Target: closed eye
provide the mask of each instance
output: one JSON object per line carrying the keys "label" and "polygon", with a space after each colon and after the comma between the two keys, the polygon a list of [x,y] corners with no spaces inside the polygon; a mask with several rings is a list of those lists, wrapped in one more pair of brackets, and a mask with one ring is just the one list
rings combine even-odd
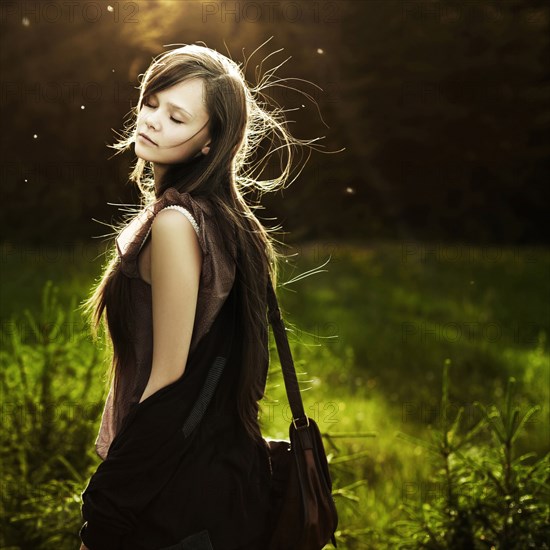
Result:
{"label": "closed eye", "polygon": [[[177,124],[184,124],[184,122],[173,118],[174,117],[170,117],[170,120]],[[152,105],[147,102],[144,102],[144,106],[148,107],[149,108],[155,109],[156,107]]]}

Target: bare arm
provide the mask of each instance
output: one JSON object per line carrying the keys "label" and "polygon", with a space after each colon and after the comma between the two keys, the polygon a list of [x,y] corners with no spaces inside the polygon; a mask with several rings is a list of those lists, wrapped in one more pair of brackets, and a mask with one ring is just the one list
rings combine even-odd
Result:
{"label": "bare arm", "polygon": [[151,261],[151,276],[153,323],[153,353],[151,373],[140,403],[157,391],[180,378],[184,372],[189,352],[196,310],[202,261],[202,253],[197,236],[191,224],[184,215],[174,210],[163,210],[156,215],[152,224]]}

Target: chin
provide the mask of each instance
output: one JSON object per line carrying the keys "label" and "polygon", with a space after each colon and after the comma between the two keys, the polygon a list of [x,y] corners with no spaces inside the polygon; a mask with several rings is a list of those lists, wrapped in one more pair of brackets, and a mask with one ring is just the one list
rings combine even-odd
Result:
{"label": "chin", "polygon": [[134,152],[137,157],[145,161],[154,162],[156,161],[142,149],[139,144],[135,144]]}

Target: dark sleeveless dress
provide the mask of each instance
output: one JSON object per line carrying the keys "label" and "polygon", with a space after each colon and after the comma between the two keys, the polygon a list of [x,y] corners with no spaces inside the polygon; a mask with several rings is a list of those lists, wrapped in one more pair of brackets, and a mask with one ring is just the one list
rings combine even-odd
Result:
{"label": "dark sleeveless dress", "polygon": [[[245,432],[237,413],[236,401],[241,360],[243,335],[237,300],[232,346],[214,394],[202,420],[190,435],[181,430],[202,389],[210,368],[219,356],[229,336],[233,315],[232,307],[238,288],[233,271],[225,265],[225,271],[219,272],[221,241],[212,227],[208,207],[190,196],[169,188],[134,232],[129,246],[118,246],[125,272],[131,280],[133,295],[139,302],[143,323],[136,323],[135,328],[142,333],[141,345],[136,338],[137,353],[136,378],[128,384],[123,403],[112,403],[117,421],[112,423],[113,436],[103,462],[99,465],[82,494],[82,515],[85,521],[80,531],[81,539],[90,550],[162,550],[202,532],[204,543],[181,544],[175,548],[199,548],[219,550],[261,550],[260,541],[267,517],[270,475],[267,451],[261,439],[253,439]],[[149,233],[154,215],[169,204],[184,206],[197,222],[199,239],[203,252],[203,270],[191,347],[184,374],[178,380],[138,403],[149,376],[152,335],[143,333],[151,322],[150,286],[138,276],[136,267],[137,255]],[[259,365],[258,375],[265,389],[267,365]],[[267,336],[259,345],[267,345]],[[220,273],[228,275],[224,280]]]}

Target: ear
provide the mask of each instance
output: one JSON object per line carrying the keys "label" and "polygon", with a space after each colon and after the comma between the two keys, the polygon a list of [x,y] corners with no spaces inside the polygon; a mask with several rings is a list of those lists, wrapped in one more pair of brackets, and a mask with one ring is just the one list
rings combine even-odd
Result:
{"label": "ear", "polygon": [[210,143],[210,141],[208,141],[206,145],[201,149],[201,153],[204,155],[207,155],[209,152],[210,151],[210,147],[208,146]]}

